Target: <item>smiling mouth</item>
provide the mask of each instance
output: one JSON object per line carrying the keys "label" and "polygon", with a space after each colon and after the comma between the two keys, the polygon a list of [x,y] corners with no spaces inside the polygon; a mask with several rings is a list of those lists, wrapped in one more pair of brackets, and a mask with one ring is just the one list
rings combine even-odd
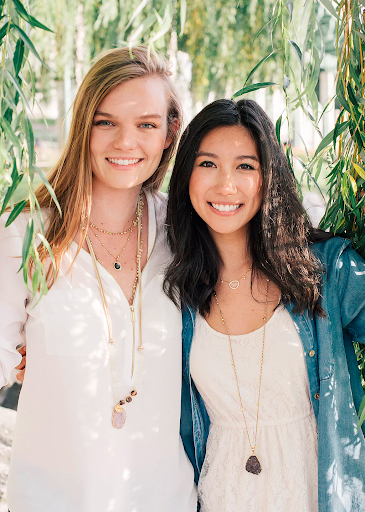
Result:
{"label": "smiling mouth", "polygon": [[233,205],[233,204],[230,205],[226,204],[222,204],[209,202],[209,203],[214,209],[219,211],[222,212],[231,212],[235,211],[241,207],[243,205],[241,204],[237,204]]}
{"label": "smiling mouth", "polygon": [[127,166],[128,165],[132,165],[140,162],[141,160],[142,162],[142,158],[136,159],[120,159],[106,158],[107,161],[114,164]]}

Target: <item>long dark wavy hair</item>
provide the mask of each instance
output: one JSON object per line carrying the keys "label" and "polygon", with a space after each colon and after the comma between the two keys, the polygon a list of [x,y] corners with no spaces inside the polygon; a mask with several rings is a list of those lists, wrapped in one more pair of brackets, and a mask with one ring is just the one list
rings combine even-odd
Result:
{"label": "long dark wavy hair", "polygon": [[256,102],[251,100],[234,101],[222,99],[209,104],[193,119],[182,135],[170,183],[167,216],[168,241],[174,255],[165,275],[164,290],[177,306],[181,303],[198,310],[203,315],[209,314],[213,291],[218,279],[221,261],[218,250],[206,224],[193,209],[189,194],[189,184],[195,161],[202,139],[212,130],[224,126],[241,126],[248,130],[257,146],[263,180],[262,191],[263,197],[260,209],[250,222],[248,248],[253,261],[252,279],[261,272],[277,285],[281,292],[282,303],[295,302],[294,312],[301,313],[307,309],[311,313],[324,314],[320,304],[321,281],[324,269],[309,247],[316,241],[324,240],[333,235],[313,227],[300,201],[293,176],[284,153],[277,140],[274,127],[268,116]]}

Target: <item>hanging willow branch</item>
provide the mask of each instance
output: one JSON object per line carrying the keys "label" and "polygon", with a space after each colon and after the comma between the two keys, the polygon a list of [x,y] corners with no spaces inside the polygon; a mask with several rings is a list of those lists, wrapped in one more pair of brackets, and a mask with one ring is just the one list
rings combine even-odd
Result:
{"label": "hanging willow branch", "polygon": [[[47,292],[44,269],[39,259],[37,247],[44,237],[44,225],[42,215],[35,196],[34,178],[37,173],[50,189],[46,179],[35,164],[35,150],[33,130],[29,117],[35,100],[35,79],[29,58],[31,54],[45,66],[29,36],[31,27],[49,31],[49,29],[29,14],[20,0],[0,0],[0,13],[2,25],[0,29],[0,52],[1,60],[0,83],[0,106],[1,110],[0,123],[0,215],[9,212],[5,225],[7,227],[14,221],[24,208],[28,204],[30,212],[23,243],[21,268],[27,285],[28,281],[27,276],[29,260],[33,259],[34,273],[31,288],[34,294],[38,289],[42,294]],[[21,183],[26,185],[27,197],[14,205],[14,194]],[[29,77],[29,83],[25,80],[25,75]]]}

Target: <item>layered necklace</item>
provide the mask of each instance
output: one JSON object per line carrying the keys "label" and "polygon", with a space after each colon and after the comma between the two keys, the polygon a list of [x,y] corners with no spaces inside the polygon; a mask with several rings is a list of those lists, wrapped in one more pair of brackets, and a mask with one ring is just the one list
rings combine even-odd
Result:
{"label": "layered necklace", "polygon": [[[108,328],[108,348],[111,371],[113,396],[115,405],[112,412],[112,424],[114,428],[120,429],[124,426],[126,419],[126,412],[123,406],[128,403],[130,403],[137,394],[138,383],[142,372],[143,345],[142,340],[142,291],[141,268],[141,259],[143,247],[142,232],[142,217],[144,204],[142,200],[142,194],[140,193],[138,199],[136,220],[137,230],[136,274],[132,288],[132,294],[128,301],[130,310],[133,333],[131,378],[133,378],[136,365],[136,371],[135,386],[131,391],[129,395],[122,399],[118,395],[116,387],[117,378],[116,359],[116,343],[112,331],[112,325],[104,290],[97,264],[97,259],[90,238],[86,234],[86,240],[91,257],[98,282],[101,297]],[[138,285],[139,291],[139,343],[137,353],[137,364],[135,365],[135,335],[136,331],[135,327],[136,319],[134,303],[137,287]],[[125,234],[134,227],[132,226],[122,233],[114,233],[104,231],[108,234]],[[95,228],[95,225],[90,226]]]}
{"label": "layered necklace", "polygon": [[234,358],[230,333],[227,325],[224,319],[215,290],[213,293],[220,315],[223,326],[225,329],[228,336],[232,367],[234,371],[238,397],[240,408],[246,428],[247,437],[252,454],[247,460],[245,468],[247,472],[257,475],[261,472],[262,468],[259,460],[255,453],[257,446],[257,439],[259,416],[259,411],[261,392],[262,375],[264,355],[265,337],[267,315],[268,293],[268,287],[269,279],[266,279],[265,300],[265,307],[263,319],[263,330],[262,345],[260,365],[259,380],[256,413],[256,421],[254,442],[252,445],[244,411],[238,379],[237,371]]}
{"label": "layered necklace", "polygon": [[252,269],[252,267],[250,267],[242,276],[237,279],[234,279],[230,281],[219,278],[220,282],[223,283],[228,283],[229,287],[233,290],[237,290],[240,285],[240,281],[242,280],[246,280],[246,278],[248,274]]}
{"label": "layered necklace", "polygon": [[[140,197],[137,206],[135,218],[132,222],[130,227],[124,231],[120,232],[114,232],[108,231],[98,227],[93,223],[89,221],[89,225],[95,237],[99,242],[104,249],[112,256],[114,260],[113,267],[116,271],[121,271],[123,266],[119,263],[119,259],[123,253],[131,237],[132,232],[134,227],[138,224],[139,219],[142,215],[144,203]],[[100,239],[98,235],[95,230],[101,233],[113,236],[120,235],[124,235],[128,234],[127,239],[120,253],[116,257],[112,253]]]}

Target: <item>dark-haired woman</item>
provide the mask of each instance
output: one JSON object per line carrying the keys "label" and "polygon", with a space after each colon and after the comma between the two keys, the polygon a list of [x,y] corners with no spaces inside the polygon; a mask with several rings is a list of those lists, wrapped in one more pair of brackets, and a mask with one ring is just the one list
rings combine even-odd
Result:
{"label": "dark-haired woman", "polygon": [[357,432],[357,412],[363,395],[352,341],[365,342],[365,264],[347,241],[313,228],[302,207],[285,156],[277,142],[274,128],[268,117],[255,102],[220,100],[208,106],[191,122],[181,141],[171,182],[168,212],[169,238],[175,257],[167,272],[164,289],[177,304],[181,297],[183,305],[183,390],[181,432],[186,450],[195,469],[202,512],[346,512],[365,511],[365,443],[363,431]]}

